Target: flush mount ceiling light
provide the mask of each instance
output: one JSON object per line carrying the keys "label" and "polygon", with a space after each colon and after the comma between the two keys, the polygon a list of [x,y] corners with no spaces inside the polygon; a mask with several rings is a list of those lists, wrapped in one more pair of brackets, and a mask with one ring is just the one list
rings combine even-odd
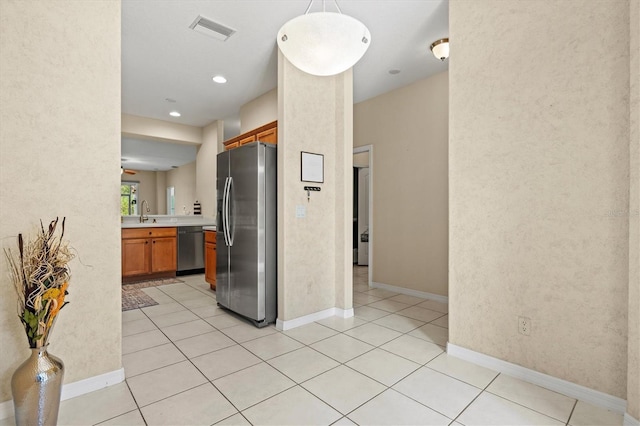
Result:
{"label": "flush mount ceiling light", "polygon": [[172,111],[168,114],[174,117],[179,117],[182,115],[178,112],[176,111]]}
{"label": "flush mount ceiling light", "polygon": [[432,52],[436,58],[442,61],[448,59],[449,55],[449,38],[443,38],[438,40],[437,40],[431,44],[430,48]]}
{"label": "flush mount ceiling light", "polygon": [[305,14],[297,17],[284,24],[279,31],[277,37],[277,43],[284,56],[295,66],[306,73],[319,76],[329,76],[341,73],[352,67],[362,58],[371,43],[371,35],[366,26],[359,21],[342,13],[336,1],[334,3],[338,12],[326,12],[323,1],[323,12],[308,13],[314,1],[311,0]]}
{"label": "flush mount ceiling light", "polygon": [[218,75],[217,75],[212,78],[212,80],[215,82],[221,84],[223,84],[227,82],[227,80],[224,76]]}

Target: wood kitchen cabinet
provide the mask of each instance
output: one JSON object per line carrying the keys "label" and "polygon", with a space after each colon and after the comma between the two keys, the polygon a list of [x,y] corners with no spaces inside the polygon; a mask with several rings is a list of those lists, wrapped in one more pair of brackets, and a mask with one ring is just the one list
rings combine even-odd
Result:
{"label": "wood kitchen cabinet", "polygon": [[141,279],[175,276],[177,265],[177,234],[175,226],[168,228],[132,228],[122,229],[122,281],[133,281]]}
{"label": "wood kitchen cabinet", "polygon": [[177,261],[176,238],[166,237],[160,238],[153,238],[151,242],[151,272],[153,273],[160,272],[175,271],[177,267]]}
{"label": "wood kitchen cabinet", "polygon": [[225,151],[239,147],[239,141],[237,141],[229,144],[225,144],[224,148],[225,150]]}
{"label": "wood kitchen cabinet", "polygon": [[122,238],[122,278],[126,277],[147,274],[149,273],[150,256],[149,243],[149,239],[140,239],[134,238],[128,239]]}
{"label": "wood kitchen cabinet", "polygon": [[250,135],[240,140],[239,143],[240,146],[250,143],[255,142],[256,140],[256,135]]}
{"label": "wood kitchen cabinet", "polygon": [[277,144],[277,120],[235,137],[224,142],[224,149],[227,150],[233,149],[238,147],[255,141],[259,141],[273,144]]}
{"label": "wood kitchen cabinet", "polygon": [[273,128],[268,129],[261,132],[256,135],[256,140],[263,142],[274,144],[277,144],[277,127],[273,127]]}
{"label": "wood kitchen cabinet", "polygon": [[205,231],[205,280],[209,283],[212,290],[216,290],[216,231]]}

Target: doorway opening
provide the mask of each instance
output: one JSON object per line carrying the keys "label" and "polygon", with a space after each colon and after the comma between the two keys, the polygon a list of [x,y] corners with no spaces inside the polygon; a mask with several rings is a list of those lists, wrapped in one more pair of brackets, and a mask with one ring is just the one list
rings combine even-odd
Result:
{"label": "doorway opening", "polygon": [[365,269],[367,276],[366,282],[368,287],[371,288],[373,272],[373,242],[374,238],[373,227],[373,145],[367,145],[366,146],[356,147],[353,149],[354,185],[353,195],[354,194],[353,240],[354,280],[356,275],[362,276]]}

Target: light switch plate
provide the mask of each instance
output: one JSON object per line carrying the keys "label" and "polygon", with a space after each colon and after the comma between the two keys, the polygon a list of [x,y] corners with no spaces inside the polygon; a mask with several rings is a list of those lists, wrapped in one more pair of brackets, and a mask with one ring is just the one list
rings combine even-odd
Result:
{"label": "light switch plate", "polygon": [[296,218],[305,218],[306,216],[306,206],[302,205],[296,205]]}

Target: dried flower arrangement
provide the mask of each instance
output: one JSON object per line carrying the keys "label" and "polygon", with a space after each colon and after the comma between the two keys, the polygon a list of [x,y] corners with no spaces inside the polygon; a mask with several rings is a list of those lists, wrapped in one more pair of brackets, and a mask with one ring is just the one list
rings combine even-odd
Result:
{"label": "dried flower arrangement", "polygon": [[46,345],[55,320],[60,310],[66,305],[65,298],[70,277],[70,270],[67,264],[74,258],[67,241],[63,240],[66,218],[62,218],[61,231],[57,236],[58,222],[58,217],[49,224],[48,231],[40,221],[40,229],[33,239],[25,242],[21,233],[18,237],[18,243],[19,255],[17,256],[9,249],[4,250],[9,266],[9,274],[18,295],[18,315],[23,324],[31,348],[38,348]]}

